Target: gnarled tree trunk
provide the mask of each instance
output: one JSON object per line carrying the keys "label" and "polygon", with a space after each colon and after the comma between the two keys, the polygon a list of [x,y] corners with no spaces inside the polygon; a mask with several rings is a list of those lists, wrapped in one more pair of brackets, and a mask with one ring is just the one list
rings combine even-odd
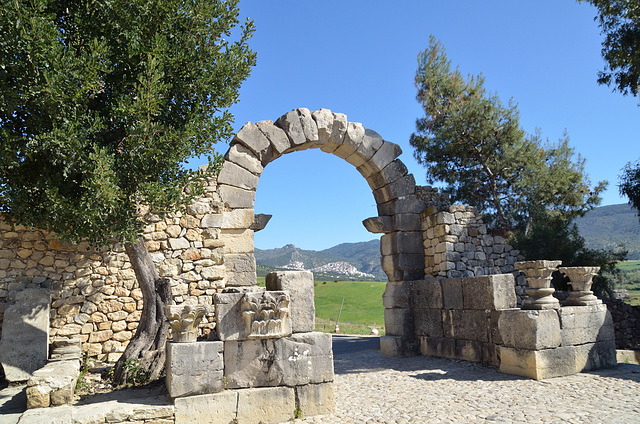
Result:
{"label": "gnarled tree trunk", "polygon": [[160,277],[141,237],[135,243],[125,246],[125,250],[130,260],[143,296],[143,307],[139,325],[134,336],[130,341],[123,354],[117,362],[114,369],[113,381],[117,386],[128,382],[129,375],[133,370],[124,364],[130,359],[136,359],[140,360],[139,369],[147,373],[149,381],[159,378],[165,366],[165,345],[168,328],[163,307],[171,303],[171,290],[169,279]]}

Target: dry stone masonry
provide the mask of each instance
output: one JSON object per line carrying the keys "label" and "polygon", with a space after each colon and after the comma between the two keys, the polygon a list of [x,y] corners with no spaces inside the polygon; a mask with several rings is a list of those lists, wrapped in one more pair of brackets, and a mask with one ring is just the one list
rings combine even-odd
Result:
{"label": "dry stone masonry", "polygon": [[[289,112],[274,121],[247,122],[233,138],[218,177],[205,180],[205,194],[179,213],[165,214],[143,211],[145,243],[162,277],[170,278],[173,300],[166,310],[173,338],[167,345],[167,387],[174,404],[174,414],[165,420],[177,422],[283,422],[293,417],[294,409],[306,416],[331,413],[334,407],[331,335],[316,332],[312,273],[291,271],[268,274],[265,288],[257,287],[253,234],[266,226],[271,215],[254,214],[255,195],[263,168],[282,155],[314,147],[335,155],[353,165],[369,184],[379,215],[362,221],[367,230],[380,235],[381,265],[389,279],[383,297],[386,333],[381,339],[381,351],[388,355],[430,355],[461,359],[500,367],[503,372],[539,379],[615,365],[614,327],[608,310],[588,291],[593,269],[563,269],[574,287],[563,306],[553,296],[549,275],[559,264],[550,260],[529,263],[501,237],[490,234],[475,208],[451,204],[449,198],[432,187],[419,187],[400,159],[401,147],[339,113],[301,108]],[[74,245],[58,241],[53,234],[0,221],[0,361],[11,381],[30,381],[32,406],[66,403],[79,359],[68,358],[55,364],[47,346],[78,345],[88,356],[113,361],[119,357],[137,329],[143,303],[133,270],[121,245],[98,251],[85,243]],[[17,344],[36,343],[29,364],[19,363]],[[55,382],[45,378],[55,366],[66,378]],[[18,330],[17,321],[30,325],[38,331]],[[39,311],[37,323],[30,321],[29,311]],[[28,340],[22,342],[17,333],[26,333]]]}

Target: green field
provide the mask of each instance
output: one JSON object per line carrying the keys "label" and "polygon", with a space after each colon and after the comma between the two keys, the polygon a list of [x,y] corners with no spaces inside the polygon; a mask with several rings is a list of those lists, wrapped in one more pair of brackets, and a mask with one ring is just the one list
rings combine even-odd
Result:
{"label": "green field", "polygon": [[315,301],[317,321],[316,331],[333,332],[343,298],[344,296],[344,304],[340,318],[339,326],[341,333],[350,334],[369,334],[374,325],[383,335],[384,319],[384,309],[382,303],[382,297],[386,284],[382,282],[356,281],[337,281],[319,281],[315,283]]}
{"label": "green field", "polygon": [[617,268],[623,271],[630,272],[636,271],[640,271],[640,260],[631,260],[629,261],[624,261],[617,264]]}

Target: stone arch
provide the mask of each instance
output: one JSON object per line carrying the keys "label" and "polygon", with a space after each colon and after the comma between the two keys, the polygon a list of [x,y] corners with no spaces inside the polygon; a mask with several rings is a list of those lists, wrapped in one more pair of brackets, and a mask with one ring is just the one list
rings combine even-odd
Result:
{"label": "stone arch", "polygon": [[386,332],[391,336],[409,336],[412,332],[412,320],[409,316],[406,296],[400,295],[402,282],[423,279],[425,263],[420,216],[426,204],[417,196],[415,178],[398,158],[403,151],[398,145],[384,140],[377,132],[366,128],[360,123],[348,122],[346,115],[321,109],[312,112],[304,107],[287,112],[275,121],[247,122],[235,136],[225,157],[225,162],[218,177],[218,190],[225,208],[220,237],[225,247],[226,286],[242,286],[255,284],[255,262],[253,240],[253,231],[260,228],[254,225],[254,201],[259,179],[265,166],[284,154],[311,148],[317,148],[340,157],[355,167],[371,187],[379,215],[362,221],[369,231],[381,234],[381,263],[389,281],[384,299]]}

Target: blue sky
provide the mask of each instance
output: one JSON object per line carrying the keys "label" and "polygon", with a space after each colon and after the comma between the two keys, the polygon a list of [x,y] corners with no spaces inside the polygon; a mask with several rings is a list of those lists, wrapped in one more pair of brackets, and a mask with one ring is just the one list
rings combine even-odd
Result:
{"label": "blue sky", "polygon": [[[414,79],[418,53],[427,47],[430,33],[442,41],[453,64],[459,66],[463,74],[484,74],[488,90],[498,94],[505,104],[511,97],[518,103],[523,127],[528,133],[540,129],[543,136],[555,141],[567,130],[572,145],[587,161],[586,168],[592,182],[609,180],[609,188],[603,197],[603,205],[627,202],[618,195],[618,177],[625,163],[640,158],[637,123],[640,112],[637,98],[624,97],[596,83],[596,73],[604,67],[600,53],[602,37],[594,20],[595,8],[569,0],[540,0],[535,2],[458,0],[448,1],[317,1],[244,0],[240,2],[241,15],[255,20],[256,32],[249,45],[258,53],[257,65],[241,90],[239,103],[232,108],[238,130],[246,121],[273,120],[294,108],[305,107],[314,110],[324,107],[347,115],[349,121],[362,123],[403,148],[401,159],[413,174],[418,185],[425,185],[424,169],[415,161],[408,140],[422,111],[415,98]],[[279,247],[290,242],[304,249],[320,250],[344,242],[366,241],[379,237],[364,230],[361,221],[377,214],[371,190],[355,168],[337,157],[316,149],[286,155],[269,164],[261,177],[256,196],[256,213],[274,214],[269,226],[255,235],[255,246],[262,249]]]}

